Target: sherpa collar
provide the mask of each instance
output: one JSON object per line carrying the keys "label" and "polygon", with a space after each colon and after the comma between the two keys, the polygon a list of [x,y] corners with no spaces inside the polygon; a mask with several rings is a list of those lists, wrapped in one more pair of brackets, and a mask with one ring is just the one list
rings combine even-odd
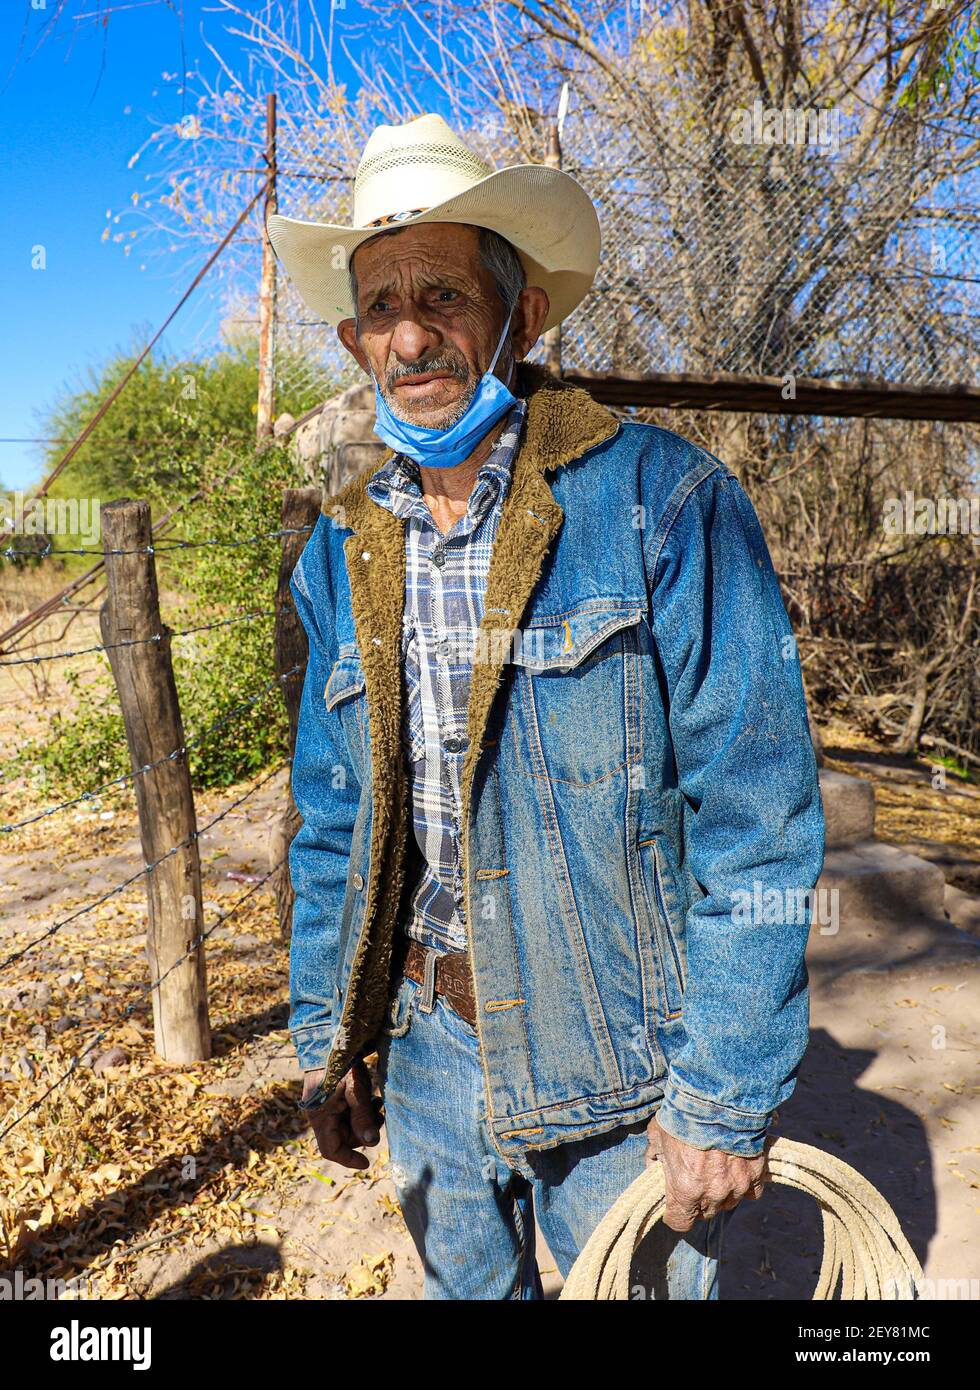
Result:
{"label": "sherpa collar", "polygon": [[[618,427],[617,419],[583,389],[569,385],[534,363],[520,363],[518,370],[519,384],[529,404],[526,433],[515,463],[514,484],[518,488],[527,481],[527,474],[543,475],[564,466],[612,436]],[[388,449],[374,466],[363,471],[338,493],[324,498],[321,510],[361,536],[379,526],[384,530],[393,518],[367,495],[367,486],[374,473],[394,458],[394,450]]]}

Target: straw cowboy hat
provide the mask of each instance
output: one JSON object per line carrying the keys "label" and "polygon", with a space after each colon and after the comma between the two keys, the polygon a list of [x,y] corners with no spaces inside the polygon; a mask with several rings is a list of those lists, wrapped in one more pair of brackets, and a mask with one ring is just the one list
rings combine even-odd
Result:
{"label": "straw cowboy hat", "polygon": [[527,163],[497,170],[473,153],[438,115],[428,114],[401,125],[380,125],[369,137],[354,180],[353,226],[306,222],[270,214],[267,225],[272,246],[308,307],[332,325],[354,315],[347,270],[353,252],[382,228],[447,221],[490,228],[515,246],[531,284],[546,290],[551,306],[544,328],[556,326],[582,301],[592,283],[599,260],[600,232],[596,212],[584,188],[570,175],[552,167]]}

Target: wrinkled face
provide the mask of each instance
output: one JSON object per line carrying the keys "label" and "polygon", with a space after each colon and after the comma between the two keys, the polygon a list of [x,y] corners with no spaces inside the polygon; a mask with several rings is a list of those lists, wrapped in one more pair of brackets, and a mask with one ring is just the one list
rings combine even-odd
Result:
{"label": "wrinkled face", "polygon": [[[396,417],[408,423],[439,429],[450,428],[464,413],[492,359],[504,322],[504,312],[494,279],[479,257],[477,227],[435,222],[411,227],[364,242],[353,255],[358,295],[357,320],[345,320],[338,328],[343,343],[375,377],[385,400]],[[514,357],[506,341],[495,366],[495,374],[508,383]]]}

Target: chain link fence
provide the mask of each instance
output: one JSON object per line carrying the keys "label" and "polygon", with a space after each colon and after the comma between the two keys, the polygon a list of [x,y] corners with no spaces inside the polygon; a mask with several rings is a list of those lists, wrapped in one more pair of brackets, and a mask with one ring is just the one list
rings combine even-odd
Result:
{"label": "chain link fence", "polygon": [[[977,248],[980,225],[980,178],[976,171],[936,180],[938,154],[918,144],[872,163],[851,156],[846,149],[736,144],[727,133],[710,142],[674,141],[668,136],[642,156],[584,119],[571,119],[563,134],[563,166],[587,188],[599,212],[604,248],[594,288],[562,328],[565,369],[686,372],[881,380],[918,385],[974,381],[980,364],[980,303]],[[279,150],[279,211],[302,220],[349,221],[357,148],[338,160],[338,144],[309,123],[283,128]],[[280,271],[276,327],[278,383],[301,393],[309,407],[361,376],[337,346],[333,328],[314,320]],[[471,140],[498,168],[517,161],[506,140],[494,140],[492,123]]]}

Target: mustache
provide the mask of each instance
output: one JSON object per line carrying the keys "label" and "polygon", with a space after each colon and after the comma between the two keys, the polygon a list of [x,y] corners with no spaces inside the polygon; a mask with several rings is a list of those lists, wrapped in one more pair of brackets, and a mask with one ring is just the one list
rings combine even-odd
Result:
{"label": "mustache", "polygon": [[437,371],[446,373],[463,382],[469,381],[470,369],[462,355],[442,349],[427,359],[421,359],[408,364],[398,364],[386,374],[386,389],[390,392],[399,382]]}

